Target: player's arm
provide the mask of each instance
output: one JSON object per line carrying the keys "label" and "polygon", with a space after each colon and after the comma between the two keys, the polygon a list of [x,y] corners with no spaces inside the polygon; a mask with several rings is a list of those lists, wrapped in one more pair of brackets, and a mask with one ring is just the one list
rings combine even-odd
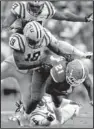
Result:
{"label": "player's arm", "polygon": [[63,95],[67,95],[67,93],[65,92],[60,91],[55,88],[55,86],[56,84],[58,88],[59,83],[57,83],[57,85],[50,74],[45,83],[46,90],[46,94],[47,93],[51,95],[59,96]]}
{"label": "player's arm", "polygon": [[53,18],[54,19],[59,20],[63,20],[75,22],[86,22],[93,21],[93,19],[91,19],[91,15],[93,18],[93,14],[91,14],[88,16],[83,17],[81,16],[76,15],[69,11],[63,12],[61,12],[57,10],[54,15]]}
{"label": "player's arm", "polygon": [[16,20],[17,18],[21,18],[22,7],[21,2],[15,2],[12,6],[12,7],[9,13],[2,24],[2,29],[5,28],[3,29],[8,29]]}
{"label": "player's arm", "polygon": [[93,85],[91,80],[89,76],[87,76],[83,84],[84,84],[85,88],[86,88],[91,102],[93,102]]}
{"label": "player's arm", "polygon": [[17,66],[20,70],[23,70],[35,68],[39,66],[41,66],[41,62],[39,60],[35,61],[27,61],[25,58],[24,53],[20,51],[14,50],[13,53],[15,62]]}
{"label": "player's arm", "polygon": [[65,57],[67,61],[72,61],[73,59],[80,58],[86,58],[90,59],[93,55],[92,53],[85,53],[76,48],[67,42],[56,39],[48,30],[44,29],[44,30],[46,33],[49,40],[47,44],[47,47],[52,51],[58,55]]}
{"label": "player's arm", "polygon": [[87,56],[89,55],[79,50],[70,44],[64,41],[59,41],[61,40],[57,41],[59,40],[53,40],[53,41],[49,43],[48,48],[57,54],[65,57],[66,59],[66,60],[70,61],[76,58],[90,58]]}
{"label": "player's arm", "polygon": [[15,14],[13,14],[10,10],[10,12],[5,19],[2,24],[2,29],[8,29],[13,23],[17,18]]}

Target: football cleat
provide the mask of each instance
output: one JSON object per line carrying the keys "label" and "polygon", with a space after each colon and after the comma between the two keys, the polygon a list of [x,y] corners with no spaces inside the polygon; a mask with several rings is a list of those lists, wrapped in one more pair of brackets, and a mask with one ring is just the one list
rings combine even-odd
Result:
{"label": "football cleat", "polygon": [[21,101],[17,101],[15,105],[16,105],[17,109],[16,107],[15,114],[14,115],[9,117],[8,119],[12,121],[17,121],[18,118],[19,120],[20,114],[21,113],[19,113],[22,106],[22,102]]}

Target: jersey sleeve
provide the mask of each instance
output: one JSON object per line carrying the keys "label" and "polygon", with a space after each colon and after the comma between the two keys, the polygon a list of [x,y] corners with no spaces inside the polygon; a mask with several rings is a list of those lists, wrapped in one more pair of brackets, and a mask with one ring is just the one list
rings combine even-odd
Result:
{"label": "jersey sleeve", "polygon": [[24,44],[25,39],[23,38],[22,37],[20,34],[16,33],[12,35],[9,40],[9,45],[12,49],[17,50],[21,52],[25,52],[25,42]]}
{"label": "jersey sleeve", "polygon": [[53,17],[56,11],[56,10],[54,6],[50,1],[46,1],[45,3],[47,7],[48,11],[48,16],[47,17],[48,19]]}
{"label": "jersey sleeve", "polygon": [[49,46],[49,44],[55,43],[57,40],[55,37],[56,36],[53,36],[51,32],[45,28],[44,29],[46,42],[46,45]]}
{"label": "jersey sleeve", "polygon": [[16,2],[12,5],[11,12],[20,18],[24,18],[25,14],[25,5],[21,2]]}

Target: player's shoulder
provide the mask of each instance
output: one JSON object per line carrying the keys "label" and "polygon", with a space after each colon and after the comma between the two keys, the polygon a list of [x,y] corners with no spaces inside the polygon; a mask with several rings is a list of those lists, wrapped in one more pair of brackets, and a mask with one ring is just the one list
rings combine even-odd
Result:
{"label": "player's shoulder", "polygon": [[51,41],[51,39],[52,35],[50,31],[49,31],[45,28],[43,28],[44,32],[44,37],[46,41],[47,46]]}
{"label": "player's shoulder", "polygon": [[47,44],[48,45],[52,43],[58,42],[57,41],[56,37],[48,30],[49,29],[44,28],[45,37]]}
{"label": "player's shoulder", "polygon": [[45,1],[44,4],[48,11],[48,15],[47,18],[49,18],[53,17],[54,13],[55,15],[56,10],[53,4],[49,1]]}
{"label": "player's shoulder", "polygon": [[24,36],[24,35],[17,33],[15,33],[11,35],[9,39],[9,45],[12,49],[24,52],[25,50],[25,44],[26,40]]}
{"label": "player's shoulder", "polygon": [[53,6],[52,2],[48,1],[45,1],[44,4],[48,6],[49,10],[50,8],[54,8],[54,4]]}
{"label": "player's shoulder", "polygon": [[25,9],[25,3],[21,1],[19,2],[14,2],[11,9],[11,12],[16,15],[20,18],[20,17],[24,17]]}
{"label": "player's shoulder", "polygon": [[54,65],[50,72],[51,75],[53,79],[56,83],[63,82],[65,80],[66,72],[66,61],[64,57],[54,58],[53,56],[52,60],[56,60],[57,63]]}

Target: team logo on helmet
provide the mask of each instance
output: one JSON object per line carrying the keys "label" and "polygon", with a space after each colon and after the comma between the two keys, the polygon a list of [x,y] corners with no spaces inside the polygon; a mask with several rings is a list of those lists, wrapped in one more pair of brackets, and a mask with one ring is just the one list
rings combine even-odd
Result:
{"label": "team logo on helmet", "polygon": [[81,61],[79,60],[75,60],[69,63],[68,64],[66,70],[66,78],[67,84],[68,82],[71,86],[75,86],[74,87],[79,85],[84,82],[84,81],[86,77],[86,72],[84,67]]}

